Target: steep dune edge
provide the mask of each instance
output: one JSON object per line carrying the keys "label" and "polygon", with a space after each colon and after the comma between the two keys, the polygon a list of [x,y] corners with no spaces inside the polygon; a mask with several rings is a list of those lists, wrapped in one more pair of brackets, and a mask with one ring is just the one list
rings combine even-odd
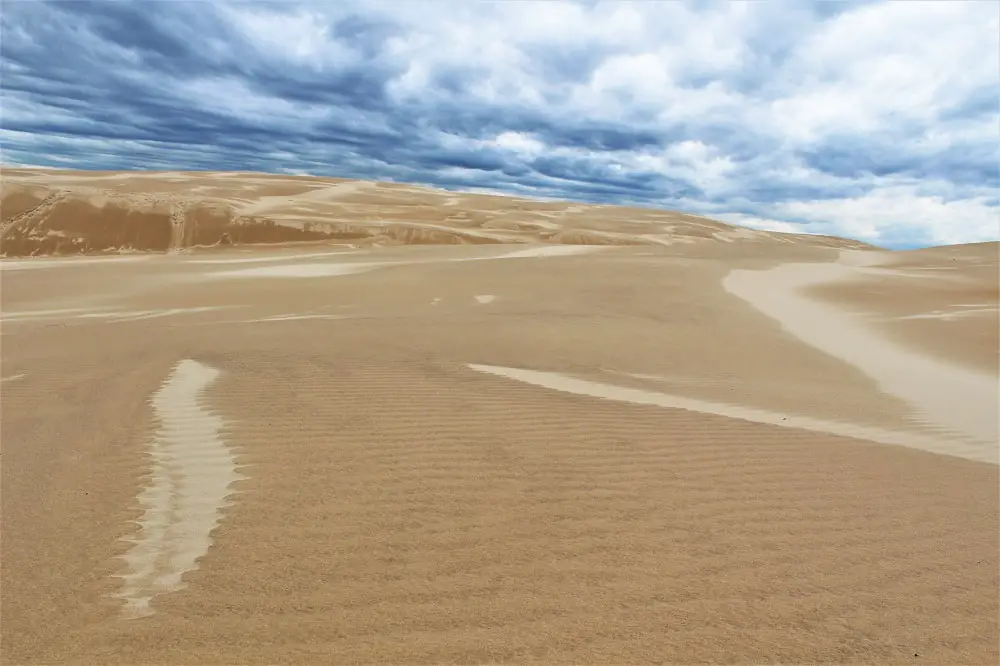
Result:
{"label": "steep dune edge", "polygon": [[578,245],[671,245],[681,243],[783,243],[840,248],[868,248],[864,243],[834,237],[772,233],[737,227],[698,216],[663,210],[527,200],[512,197],[450,192],[399,184],[274,175],[213,172],[87,172],[4,168],[0,208],[0,254],[7,256],[69,255],[114,252],[174,252],[197,246],[266,244],[317,241],[329,241],[363,245],[538,243]]}

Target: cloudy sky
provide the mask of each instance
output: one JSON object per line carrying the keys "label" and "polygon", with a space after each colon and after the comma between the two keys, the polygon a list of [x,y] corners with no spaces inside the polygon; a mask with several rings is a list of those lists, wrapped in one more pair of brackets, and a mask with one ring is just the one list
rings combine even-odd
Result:
{"label": "cloudy sky", "polygon": [[299,173],[414,182],[454,189],[493,191],[548,198],[659,206],[766,229],[838,234],[899,248],[1000,238],[1000,3],[991,0],[919,2],[671,2],[371,0],[303,3],[145,1],[55,2],[4,0],[2,16],[2,114],[0,126],[4,163],[91,169],[213,169]]}

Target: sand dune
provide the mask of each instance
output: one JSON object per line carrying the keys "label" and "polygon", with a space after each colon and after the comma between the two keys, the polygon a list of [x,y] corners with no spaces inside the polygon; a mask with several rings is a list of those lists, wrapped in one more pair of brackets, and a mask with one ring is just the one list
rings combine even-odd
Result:
{"label": "sand dune", "polygon": [[272,244],[293,242],[344,241],[359,245],[546,243],[560,245],[664,245],[706,242],[800,243],[834,247],[866,247],[863,243],[828,237],[785,235],[739,228],[706,218],[667,211],[535,201],[505,197],[449,192],[399,184],[253,174],[147,172],[118,174],[4,168],[0,222],[2,253],[7,256],[117,252],[174,252],[197,246]]}
{"label": "sand dune", "polygon": [[[179,224],[156,253],[123,256],[2,259],[0,653],[5,664],[880,663],[996,664],[1000,625],[1000,482],[995,425],[999,325],[996,244],[884,253],[854,243],[746,232],[689,215],[550,202],[528,202],[396,186],[249,174],[4,172],[5,215],[9,196],[22,217],[7,229],[34,253],[49,224],[73,217],[46,213],[86,197],[96,225],[107,206],[124,210],[96,226],[72,227],[96,249],[154,236],[124,231],[138,198],[150,224]],[[230,209],[233,218],[267,216],[277,227],[339,214],[360,236],[261,247],[231,232],[232,247],[192,248],[216,240],[230,221],[212,227],[199,205]],[[432,225],[516,236],[513,243],[405,244],[385,229]],[[605,245],[560,245],[570,239],[614,239]]]}

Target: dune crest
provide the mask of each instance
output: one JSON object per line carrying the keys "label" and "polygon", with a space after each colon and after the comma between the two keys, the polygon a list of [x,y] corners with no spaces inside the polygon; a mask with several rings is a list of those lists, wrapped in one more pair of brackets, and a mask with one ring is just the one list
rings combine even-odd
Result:
{"label": "dune crest", "polygon": [[327,178],[237,173],[118,172],[113,174],[54,170],[4,169],[0,230],[3,256],[66,255],[125,251],[174,253],[201,246],[273,244],[318,241],[364,246],[506,244],[514,243],[595,246],[618,245],[666,246],[693,243],[803,244],[812,246],[866,248],[864,243],[831,237],[775,233],[738,227],[698,216],[673,211],[523,199],[515,197],[443,191],[412,185]]}

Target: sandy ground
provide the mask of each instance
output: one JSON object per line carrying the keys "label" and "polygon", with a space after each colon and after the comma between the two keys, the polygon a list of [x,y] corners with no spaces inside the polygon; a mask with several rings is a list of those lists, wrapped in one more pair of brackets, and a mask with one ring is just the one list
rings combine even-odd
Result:
{"label": "sandy ground", "polygon": [[[121,258],[6,259],[0,262],[3,308],[0,326],[2,438],[2,655],[4,663],[157,664],[308,663],[873,663],[990,664],[998,662],[1000,523],[996,453],[996,246],[949,249],[961,262],[932,253],[849,253],[810,244],[721,241],[658,247],[515,245],[230,248]],[[977,303],[978,313],[931,319],[911,315],[957,311]]]}
{"label": "sandy ground", "polygon": [[[877,282],[887,269],[872,269],[864,259],[872,253],[862,253],[863,268],[856,267],[857,255],[852,251],[846,251],[833,263],[786,263],[766,271],[734,270],[724,280],[725,288],[773,318],[798,339],[861,370],[876,382],[882,392],[898,397],[909,404],[920,423],[939,426],[952,437],[935,436],[925,449],[998,464],[1000,460],[998,407],[1000,403],[1000,386],[995,373],[957,366],[895,343],[858,316],[810,297],[807,292],[809,287],[823,286],[829,288],[874,274]],[[995,306],[988,303],[979,309],[995,313]]]}

